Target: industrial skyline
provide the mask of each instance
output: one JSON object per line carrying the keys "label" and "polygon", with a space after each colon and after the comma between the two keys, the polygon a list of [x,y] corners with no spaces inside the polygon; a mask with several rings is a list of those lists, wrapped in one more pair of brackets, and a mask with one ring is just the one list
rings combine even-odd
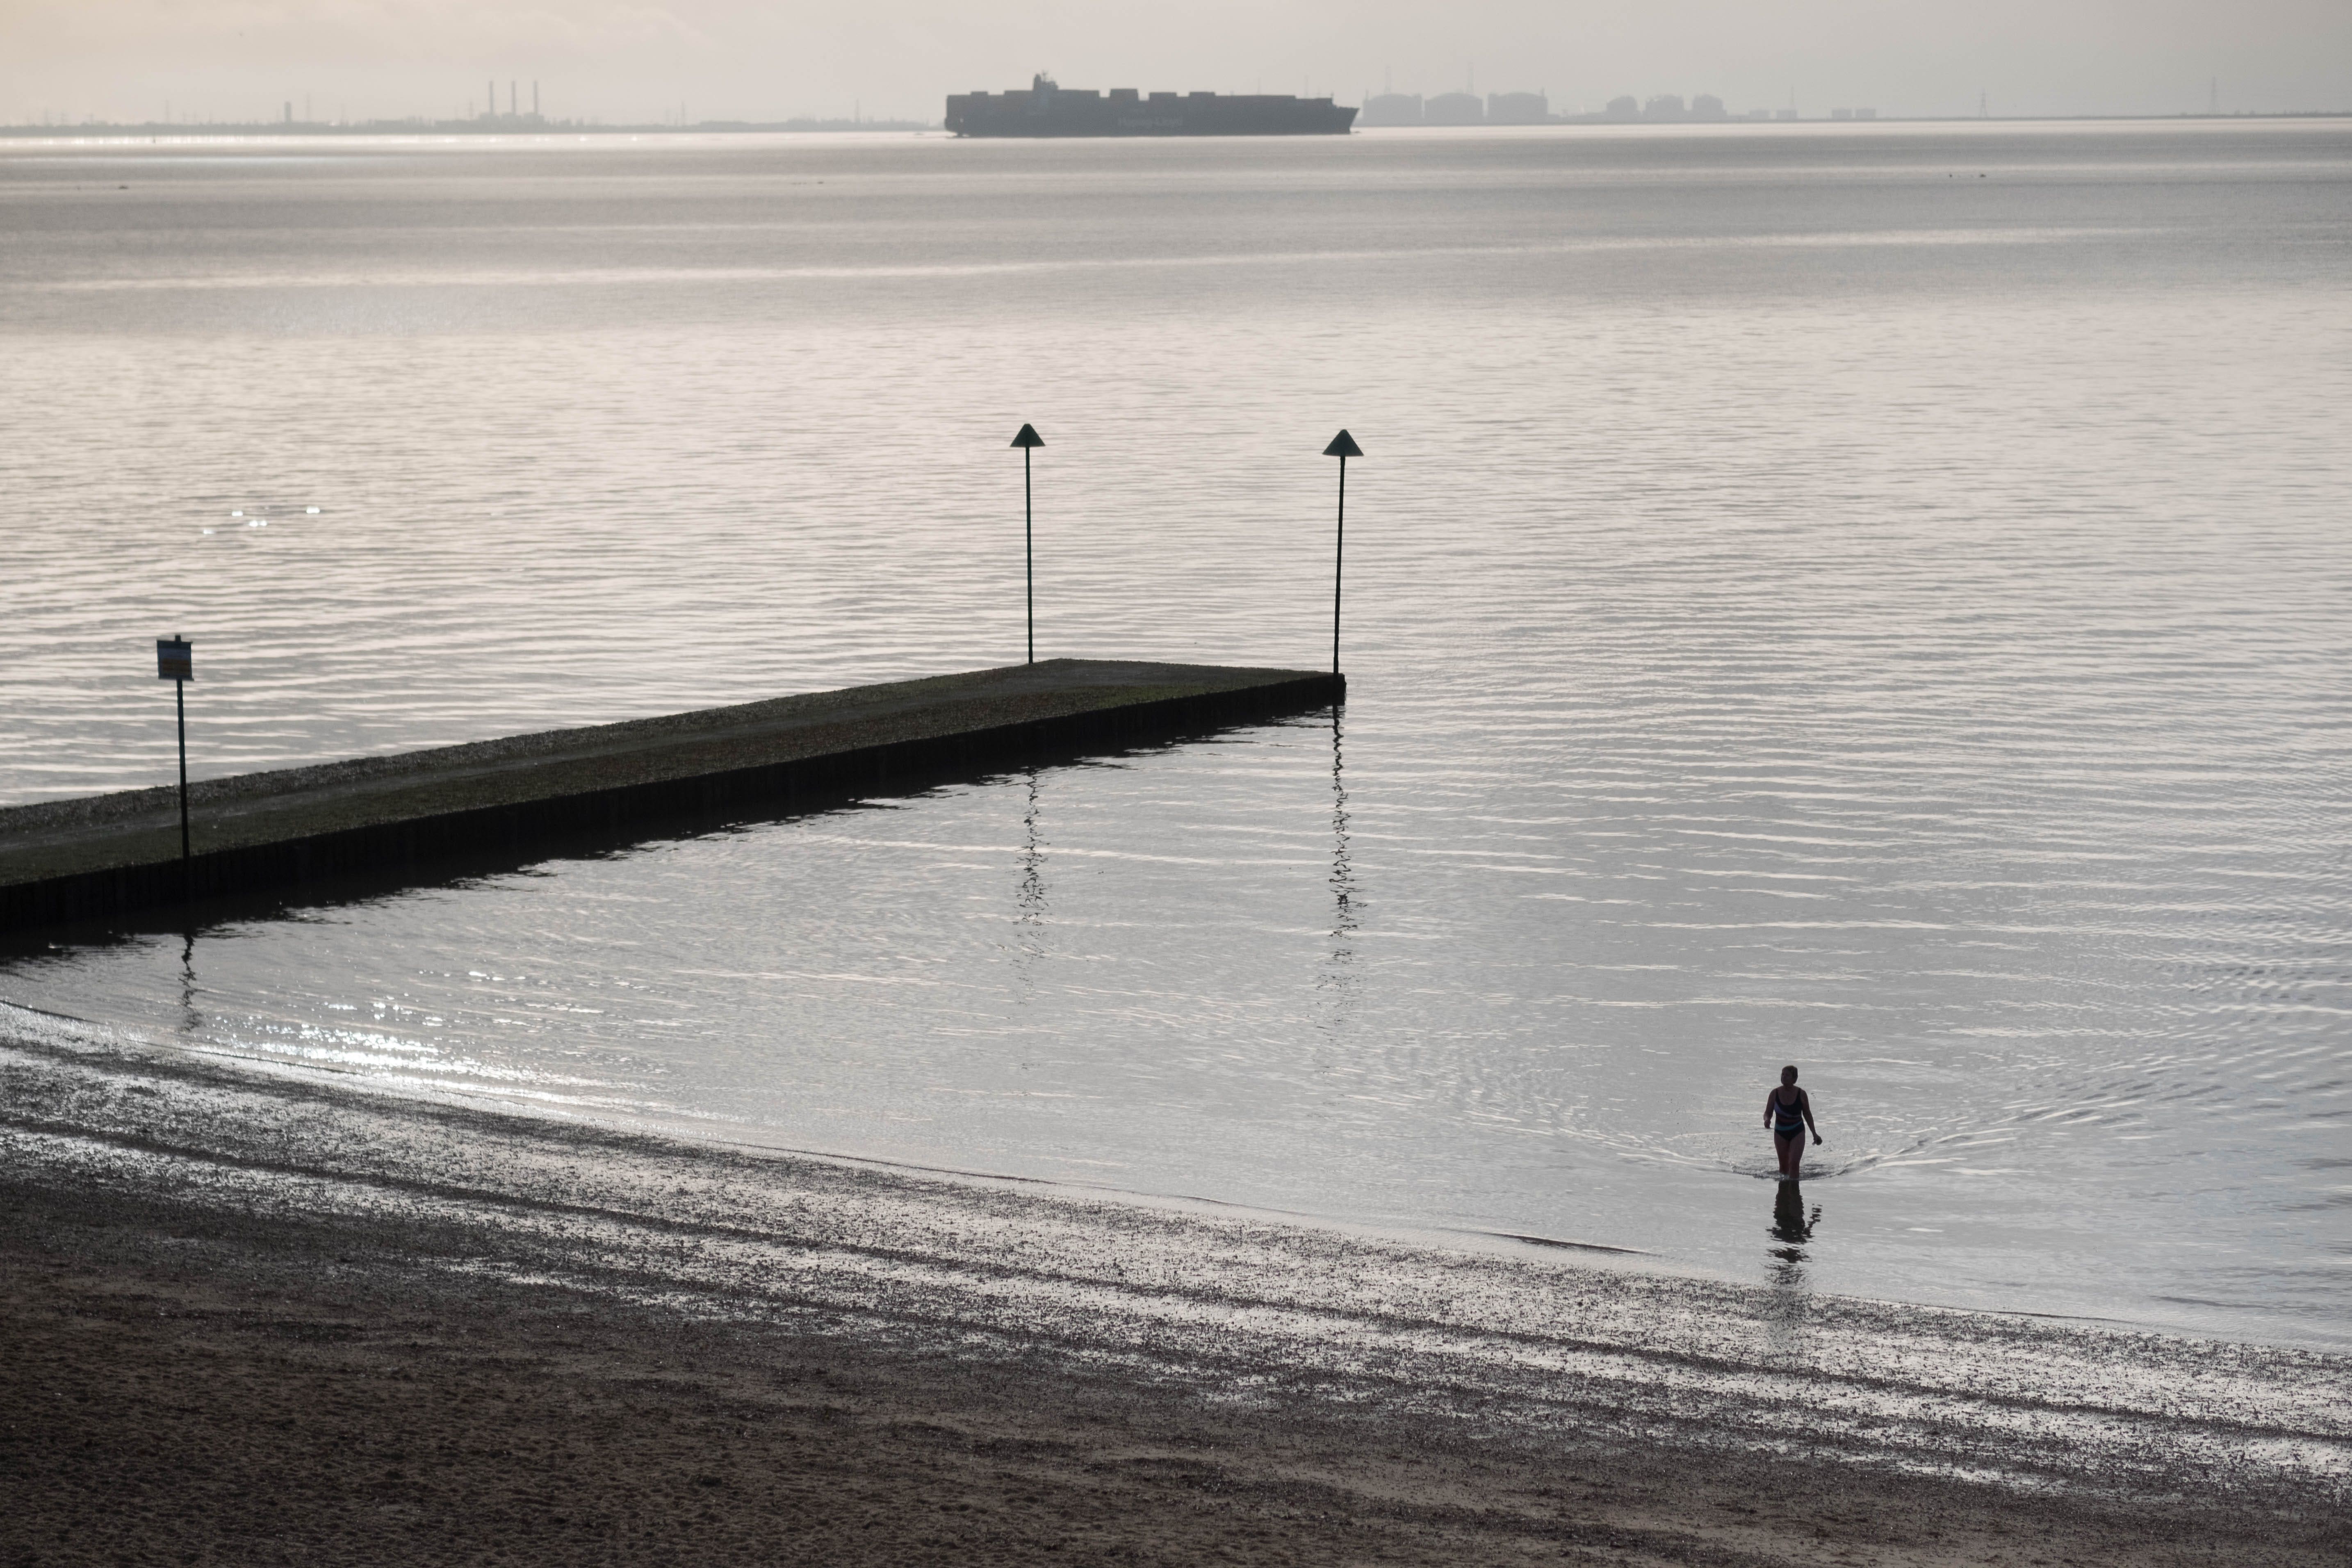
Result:
{"label": "industrial skyline", "polygon": [[[1960,111],[1931,114],[1888,112],[1871,103],[1801,104],[1793,89],[1783,104],[1734,105],[1714,93],[1621,93],[1590,105],[1557,101],[1544,88],[1480,93],[1462,88],[1426,95],[1381,88],[1318,95],[1360,110],[1359,129],[1567,124],[1761,123],[1978,120],[2252,118],[2352,113],[2352,99],[2336,107],[2223,107],[2218,77],[2208,80],[2205,103],[2165,113],[2082,115],[1996,111],[1990,92],[1982,89]],[[639,120],[550,113],[542,110],[541,81],[516,77],[482,82],[482,93],[444,111],[354,116],[344,105],[321,114],[312,94],[286,97],[247,115],[200,114],[176,109],[168,99],[154,116],[117,120],[46,112],[38,119],[0,120],[4,132],[150,132],[168,130],[257,132],[409,131],[573,132],[608,130],[911,130],[941,128],[940,113],[869,114],[856,98],[846,114],[789,112],[761,118],[697,116],[686,99]]]}
{"label": "industrial skyline", "polygon": [[602,0],[410,0],[361,8],[328,0],[279,0],[267,7],[194,0],[160,9],[144,0],[16,0],[0,10],[0,122],[283,121],[289,101],[310,122],[469,119],[489,110],[485,85],[540,79],[548,120],[642,123],[870,118],[937,121],[946,95],[1015,86],[1043,69],[1068,81],[1221,92],[1294,92],[1355,102],[1385,79],[1402,94],[1544,90],[1555,110],[1597,113],[1614,97],[1713,94],[1734,107],[1871,105],[1891,117],[2012,117],[2329,110],[2352,104],[2352,8],[2323,0],[2178,1],[2125,16],[2110,0],[1992,0],[1886,9],[1850,0],[1666,0],[1648,8],[1478,0],[1446,7],[1387,0],[1342,6],[1330,0],[1211,0],[1181,13],[1122,2],[1070,8],[912,0],[884,14],[735,0],[662,0],[625,7]]}

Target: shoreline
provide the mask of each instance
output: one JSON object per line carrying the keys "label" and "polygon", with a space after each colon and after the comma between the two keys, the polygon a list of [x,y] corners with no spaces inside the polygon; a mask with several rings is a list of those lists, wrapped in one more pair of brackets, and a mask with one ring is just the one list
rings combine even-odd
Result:
{"label": "shoreline", "polygon": [[[1637,1561],[1779,1561],[1780,1498],[1832,1492],[1846,1511],[1829,1536],[1895,1562],[2007,1562],[2017,1518],[2089,1561],[2319,1561],[2352,1542],[2352,1357],[1851,1300],[1325,1233],[1258,1216],[1191,1215],[814,1160],[689,1147],[668,1140],[316,1089],[111,1044],[96,1029],[21,1022],[0,1037],[0,1177],[12,1192],[4,1261],[11,1333],[44,1347],[16,1375],[71,1383],[89,1395],[26,1394],[7,1467],[20,1475],[52,1449],[144,1441],[120,1379],[202,1367],[172,1405],[187,1434],[235,1430],[257,1456],[277,1441],[251,1419],[291,1378],[367,1390],[375,1424],[462,1440],[562,1445],[583,1499],[667,1476],[692,1498],[717,1454],[783,1443],[808,1464],[911,1476],[1028,1443],[1017,1484],[1061,1498],[1050,1518],[1003,1495],[985,1506],[1001,1561],[1083,1561],[1151,1546],[1171,1560],[1424,1561],[1577,1555],[1604,1525]],[[933,1552],[937,1510],[891,1492],[864,1562]],[[737,1498],[750,1474],[707,1488],[750,1510],[728,1528],[814,1529],[831,1503]],[[631,1433],[685,1411],[715,1433],[740,1407],[740,1430],[646,1457]],[[631,1414],[603,1447],[568,1437],[557,1411],[583,1402]],[[352,1482],[320,1480],[305,1515],[348,1531]],[[482,1476],[460,1466],[419,1485],[461,1513]],[[157,1497],[116,1521],[155,1528],[194,1504]],[[1159,1456],[1139,1470],[1093,1458],[1122,1443]],[[855,1384],[856,1400],[807,1399],[810,1378]],[[314,1444],[335,1409],[292,1418]]]}
{"label": "shoreline", "polygon": [[[1629,1271],[1756,1291],[1739,1273],[1693,1257],[1643,1247],[1521,1230],[1462,1219],[1302,1208],[1181,1190],[1137,1187],[1071,1174],[953,1164],[900,1151],[880,1152],[784,1142],[778,1130],[760,1121],[649,1107],[623,1110],[503,1092],[496,1087],[422,1078],[397,1079],[318,1065],[265,1050],[152,1037],[142,1022],[55,1010],[0,997],[0,1050],[5,1050],[12,1013],[68,1030],[115,1036],[118,1047],[186,1061],[331,1098],[352,1096],[363,1101],[514,1122],[556,1139],[569,1135],[658,1142],[721,1158],[800,1162],[922,1183],[963,1184],[1034,1194],[1043,1201],[1110,1205],[1138,1213],[1297,1228],[1347,1241],[1512,1258],[1553,1254],[1595,1270]],[[2261,1333],[2245,1324],[2221,1324],[2063,1305],[2021,1306],[2004,1300],[1954,1300],[1894,1289],[1806,1288],[1806,1291],[1891,1310],[1998,1320],[2013,1319],[2117,1333],[2352,1358],[2352,1333],[2319,1331],[2300,1322]]]}
{"label": "shoreline", "polygon": [[[1513,1259],[1550,1255],[1598,1271],[1630,1271],[1751,1291],[1766,1289],[1717,1261],[1655,1247],[1513,1228],[1507,1221],[1300,1207],[1170,1187],[1132,1186],[1063,1171],[983,1168],[936,1159],[927,1151],[859,1149],[785,1141],[782,1131],[760,1121],[651,1106],[628,1108],[506,1092],[493,1083],[426,1078],[400,1079],[325,1066],[260,1048],[154,1035],[152,1022],[58,1010],[0,997],[0,1051],[5,1051],[13,1015],[68,1031],[106,1036],[114,1048],[188,1062],[329,1098],[490,1119],[536,1130],[544,1136],[645,1141],[722,1158],[807,1163],[919,1183],[961,1184],[1034,1194],[1040,1201],[1110,1205],[1137,1213],[1296,1228],[1347,1241]],[[1871,1281],[1856,1286],[1802,1285],[1804,1292],[1891,1310],[2077,1326],[2097,1331],[2352,1358],[2352,1329],[2295,1321],[2252,1324],[2128,1312],[2061,1301],[2019,1306],[2017,1291],[1954,1299]],[[1722,1168],[1722,1173],[1739,1179],[1754,1173]]]}
{"label": "shoreline", "polygon": [[[520,141],[739,135],[924,135],[946,139],[950,134],[940,121],[808,120],[769,122],[712,121],[691,124],[501,123],[478,119],[463,121],[397,121],[347,123],[311,121],[219,123],[166,122],[0,125],[0,141],[74,142],[327,140],[495,140]],[[2352,119],[2352,107],[2214,111],[2180,110],[2160,113],[1880,115],[1867,121],[1819,113],[1791,121],[1759,121],[1741,116],[1718,120],[1615,120],[1598,112],[1580,112],[1530,124],[1417,125],[1358,125],[1350,134],[1374,131],[1457,132],[1577,130],[1783,130],[1789,126],[1918,126],[2231,123]]]}

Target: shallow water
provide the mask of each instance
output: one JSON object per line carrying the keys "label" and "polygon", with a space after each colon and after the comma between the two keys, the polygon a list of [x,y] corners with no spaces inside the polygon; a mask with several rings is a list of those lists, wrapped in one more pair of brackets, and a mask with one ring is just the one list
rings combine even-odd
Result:
{"label": "shallow water", "polygon": [[[1403,1225],[1527,1234],[1637,1249],[1663,1266],[1908,1300],[2078,1313],[2320,1344],[2347,1340],[2352,769],[2340,675],[2352,647],[2342,409],[2352,400],[2352,129],[2309,124],[1367,135],[1328,143],[1019,147],[889,138],[509,144],[16,146],[0,153],[0,307],[16,439],[0,447],[14,590],[0,637],[0,799],[27,800],[160,782],[171,733],[146,639],[183,630],[198,645],[190,741],[202,775],[1004,661],[1020,642],[1016,425],[1039,425],[1039,651],[1310,665],[1328,655],[1330,431],[1348,425],[1369,454],[1350,469],[1346,715],[316,910],[37,955],[0,968],[0,996],[352,1076],[769,1142]],[[1796,1219],[1776,1214],[1759,1101],[1782,1060],[1801,1061],[1830,1136]]]}
{"label": "shallow water", "polygon": [[1592,1258],[1502,1243],[1433,1247],[1411,1237],[1272,1223],[1259,1214],[735,1151],[322,1090],[306,1096],[92,1026],[0,1006],[0,1080],[11,1097],[0,1152],[12,1177],[79,1212],[163,1214],[173,1263],[218,1265],[256,1217],[319,1279],[391,1296],[425,1271],[572,1291],[708,1320],[789,1324],[794,1335],[1018,1364],[1024,1387],[1068,1372],[1292,1417],[1318,1406],[1379,1421],[1388,1443],[1476,1441],[1487,1458],[1529,1438],[1552,1456],[1594,1442],[1691,1460],[1735,1453],[1991,1483],[2017,1494],[2092,1493],[2245,1510],[2250,1537],[2340,1516],[2352,1483],[2352,1357],[1821,1296],[1785,1278],[1766,1288],[1592,1265]]}

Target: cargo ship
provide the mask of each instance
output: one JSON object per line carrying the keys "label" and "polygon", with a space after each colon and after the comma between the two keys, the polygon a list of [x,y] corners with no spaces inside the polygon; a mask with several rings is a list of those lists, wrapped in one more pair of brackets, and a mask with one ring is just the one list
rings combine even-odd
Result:
{"label": "cargo ship", "polygon": [[1028,89],[950,95],[946,100],[945,127],[954,135],[972,137],[1235,136],[1346,134],[1350,129],[1358,109],[1338,105],[1330,98],[1305,99],[1289,95],[1223,95],[1212,92],[1139,92],[1135,89],[1066,89],[1041,73]]}

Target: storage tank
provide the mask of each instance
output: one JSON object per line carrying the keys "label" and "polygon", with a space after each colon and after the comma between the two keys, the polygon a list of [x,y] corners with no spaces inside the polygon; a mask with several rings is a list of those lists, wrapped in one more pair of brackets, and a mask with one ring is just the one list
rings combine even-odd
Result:
{"label": "storage tank", "polygon": [[1490,94],[1486,100],[1486,123],[1519,125],[1549,123],[1550,117],[1547,94],[1540,92],[1509,92]]}
{"label": "storage tank", "polygon": [[1432,125],[1475,125],[1485,123],[1486,107],[1482,99],[1469,92],[1450,92],[1427,99],[1423,104],[1423,122]]}

